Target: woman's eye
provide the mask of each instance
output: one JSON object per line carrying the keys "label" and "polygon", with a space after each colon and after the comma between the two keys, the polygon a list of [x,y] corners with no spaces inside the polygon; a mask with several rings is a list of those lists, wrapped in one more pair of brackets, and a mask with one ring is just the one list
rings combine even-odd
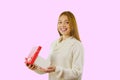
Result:
{"label": "woman's eye", "polygon": [[58,24],[62,24],[62,22],[58,22]]}
{"label": "woman's eye", "polygon": [[69,24],[69,22],[66,22],[66,24]]}

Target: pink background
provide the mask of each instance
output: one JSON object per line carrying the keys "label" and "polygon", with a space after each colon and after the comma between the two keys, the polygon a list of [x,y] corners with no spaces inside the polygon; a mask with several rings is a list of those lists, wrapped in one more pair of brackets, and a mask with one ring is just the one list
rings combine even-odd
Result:
{"label": "pink background", "polygon": [[43,47],[41,53],[39,54],[45,58],[47,58],[47,57],[49,53],[49,47],[52,41],[59,37],[57,31],[56,26],[57,28],[57,21],[59,14],[63,11],[68,10],[72,12],[73,12],[76,17],[79,28],[79,31],[85,51],[84,56],[84,66],[83,79],[81,80],[120,80],[120,1],[118,0],[0,0],[0,65],[0,80],[19,80],[17,79],[24,80],[48,80],[47,74],[43,75],[40,75],[35,73],[27,68],[24,63],[24,59],[28,54],[33,46],[41,45]]}

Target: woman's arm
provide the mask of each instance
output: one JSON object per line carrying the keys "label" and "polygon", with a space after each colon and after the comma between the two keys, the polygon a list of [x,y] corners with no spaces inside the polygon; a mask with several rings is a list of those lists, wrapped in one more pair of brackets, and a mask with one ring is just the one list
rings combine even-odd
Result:
{"label": "woman's arm", "polygon": [[55,70],[55,74],[56,73],[58,78],[64,78],[66,80],[72,80],[70,79],[74,80],[72,79],[78,79],[78,76],[79,78],[82,74],[83,66],[83,55],[84,51],[83,53],[83,48],[82,44],[77,45],[79,44],[75,44],[73,48],[73,58],[72,65],[72,69],[67,69],[60,66],[56,66]]}
{"label": "woman's arm", "polygon": [[37,66],[38,65],[32,64],[26,64],[26,65],[29,69],[34,71],[39,74],[44,74],[45,73],[45,69]]}

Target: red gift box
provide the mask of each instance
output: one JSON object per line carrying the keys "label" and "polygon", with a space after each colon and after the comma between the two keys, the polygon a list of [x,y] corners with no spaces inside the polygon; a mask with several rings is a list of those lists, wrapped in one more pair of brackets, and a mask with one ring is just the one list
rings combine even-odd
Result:
{"label": "red gift box", "polygon": [[36,46],[38,47],[33,47],[30,53],[27,58],[24,59],[26,60],[25,63],[28,64],[34,64],[34,63],[37,58],[40,51],[42,47],[40,46]]}

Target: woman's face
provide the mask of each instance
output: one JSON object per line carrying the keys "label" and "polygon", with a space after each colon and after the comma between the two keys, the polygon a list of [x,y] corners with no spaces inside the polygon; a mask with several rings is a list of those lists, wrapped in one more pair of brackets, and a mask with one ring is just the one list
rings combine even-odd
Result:
{"label": "woman's face", "polygon": [[58,21],[58,31],[64,36],[70,36],[70,23],[67,16],[66,15],[62,15],[62,17],[61,15]]}

